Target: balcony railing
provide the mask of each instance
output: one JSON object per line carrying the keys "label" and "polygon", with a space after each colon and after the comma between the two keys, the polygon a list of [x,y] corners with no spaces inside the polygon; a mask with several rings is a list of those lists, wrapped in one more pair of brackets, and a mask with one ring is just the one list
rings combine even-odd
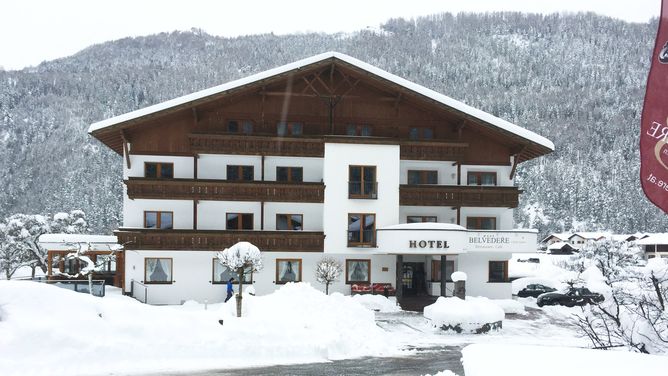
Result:
{"label": "balcony railing", "polygon": [[435,185],[400,185],[400,205],[413,206],[467,206],[490,207],[501,207],[514,208],[518,206],[520,190],[516,187],[484,186],[457,186]]}
{"label": "balcony railing", "polygon": [[467,143],[429,141],[403,141],[400,146],[400,158],[404,160],[428,160],[451,161],[457,161],[462,159],[466,150],[469,147]]}
{"label": "balcony railing", "polygon": [[129,199],[168,199],[211,200],[256,201],[283,202],[299,202],[320,203],[324,202],[324,184],[311,182],[285,182],[251,181],[244,182],[238,181],[213,180],[130,178],[124,181],[127,187],[127,191]]}
{"label": "balcony railing", "polygon": [[349,198],[354,199],[377,199],[377,182],[363,181],[348,181],[349,189]]}
{"label": "balcony railing", "polygon": [[324,143],[322,139],[316,138],[286,137],[257,136],[220,135],[210,134],[189,134],[191,151],[198,153],[209,153],[230,154],[253,155],[289,156],[308,157],[324,157]]}
{"label": "balcony railing", "polygon": [[121,228],[114,232],[120,244],[125,244],[125,250],[222,250],[231,246],[240,241],[246,241],[255,245],[262,251],[301,252],[324,252],[324,233],[307,231],[251,231],[213,230],[165,230]]}

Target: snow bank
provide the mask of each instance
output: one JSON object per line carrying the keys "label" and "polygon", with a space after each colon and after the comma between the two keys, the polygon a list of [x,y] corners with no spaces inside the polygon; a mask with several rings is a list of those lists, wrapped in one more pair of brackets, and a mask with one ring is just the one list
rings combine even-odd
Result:
{"label": "snow bank", "polygon": [[465,347],[462,351],[465,376],[534,376],[538,374],[542,376],[554,376],[596,374],[608,376],[627,376],[632,375],[655,376],[664,376],[668,367],[668,357],[642,354],[619,351],[607,351],[576,348],[532,346],[501,344],[475,344]]}
{"label": "snow bank", "polygon": [[207,310],[199,309],[191,302],[182,307],[144,305],[130,298],[111,293],[103,299],[40,283],[13,281],[0,281],[0,305],[2,312],[0,327],[0,372],[3,376],[20,375],[78,375],[158,373],[324,361],[349,357],[395,355],[399,352],[397,342],[375,324],[373,313],[352,299],[339,295],[327,296],[306,284],[288,284],[273,294],[260,297],[244,296],[245,317],[235,318],[234,303],[210,305]]}
{"label": "snow bank", "polygon": [[368,309],[375,311],[382,312],[397,312],[401,311],[401,307],[396,304],[396,299],[391,298],[387,298],[382,295],[375,295],[367,294],[359,295],[360,294],[350,297],[354,300],[360,304]]}
{"label": "snow bank", "polygon": [[465,332],[474,332],[483,325],[501,321],[505,318],[504,310],[487,298],[483,297],[468,297],[464,300],[454,297],[439,297],[435,303],[424,308],[424,316],[430,320],[435,327],[453,327],[458,326]]}
{"label": "snow bank", "polygon": [[[459,376],[453,372],[449,370],[445,370],[440,372],[439,372],[433,375],[434,376]],[[431,374],[427,374],[423,376],[432,376]]]}
{"label": "snow bank", "polygon": [[516,300],[510,299],[493,299],[490,301],[498,306],[503,310],[505,314],[526,314],[525,305],[521,302]]}

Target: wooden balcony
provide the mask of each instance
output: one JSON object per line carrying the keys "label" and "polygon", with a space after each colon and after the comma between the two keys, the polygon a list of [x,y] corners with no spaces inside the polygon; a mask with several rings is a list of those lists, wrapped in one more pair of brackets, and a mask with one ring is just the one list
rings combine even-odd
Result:
{"label": "wooden balcony", "polygon": [[520,190],[516,187],[486,186],[459,186],[437,185],[400,185],[400,205],[415,206],[448,206],[457,207],[464,206],[487,207],[497,207],[514,208],[518,206]]}
{"label": "wooden balcony", "polygon": [[404,160],[421,160],[444,161],[459,161],[463,159],[465,151],[468,147],[467,143],[429,141],[402,141],[400,145],[400,158]]}
{"label": "wooden balcony", "polygon": [[247,241],[257,246],[261,251],[288,252],[324,252],[324,232],[292,231],[251,231],[213,230],[170,230],[121,228],[114,232],[120,244],[125,244],[125,250],[222,250],[231,246],[240,241]]}
{"label": "wooden balcony", "polygon": [[124,181],[127,187],[127,191],[129,199],[172,199],[250,201],[287,202],[299,202],[320,203],[324,201],[324,183],[301,182],[297,183],[287,182],[250,181],[246,182],[237,181],[215,180],[130,178]]}
{"label": "wooden balcony", "polygon": [[189,134],[191,150],[195,153],[250,155],[292,156],[301,157],[324,157],[324,141],[320,138],[284,137],[260,136],[222,135],[209,134]]}

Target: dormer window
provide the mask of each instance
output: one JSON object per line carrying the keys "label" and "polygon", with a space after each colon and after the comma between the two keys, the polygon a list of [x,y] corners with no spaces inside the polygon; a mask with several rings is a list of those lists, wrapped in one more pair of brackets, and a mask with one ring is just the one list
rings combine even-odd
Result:
{"label": "dormer window", "polygon": [[349,136],[361,136],[368,137],[372,135],[372,128],[370,125],[366,124],[349,124],[347,125],[346,134]]}
{"label": "dormer window", "polygon": [[173,178],[174,169],[173,163],[155,162],[145,162],[145,172],[144,176],[147,178],[156,178],[169,179]]}
{"label": "dormer window", "polygon": [[298,122],[279,122],[277,125],[277,136],[301,136],[303,133],[303,124]]}
{"label": "dormer window", "polygon": [[249,120],[229,120],[227,123],[227,132],[232,133],[237,133],[244,134],[248,135],[253,133],[254,123]]}
{"label": "dormer window", "polygon": [[409,139],[414,140],[424,140],[433,139],[434,137],[434,132],[432,128],[426,127],[411,127],[409,131]]}

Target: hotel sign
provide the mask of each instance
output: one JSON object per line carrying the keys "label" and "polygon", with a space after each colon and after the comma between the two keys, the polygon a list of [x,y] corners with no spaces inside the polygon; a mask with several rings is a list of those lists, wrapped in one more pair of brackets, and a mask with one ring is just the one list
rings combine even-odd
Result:
{"label": "hotel sign", "polygon": [[419,248],[423,249],[427,248],[432,249],[445,249],[449,248],[447,241],[437,240],[409,240],[409,248]]}
{"label": "hotel sign", "polygon": [[510,237],[500,234],[480,234],[482,235],[469,236],[469,244],[497,244],[501,245],[506,244],[510,244],[511,242]]}

